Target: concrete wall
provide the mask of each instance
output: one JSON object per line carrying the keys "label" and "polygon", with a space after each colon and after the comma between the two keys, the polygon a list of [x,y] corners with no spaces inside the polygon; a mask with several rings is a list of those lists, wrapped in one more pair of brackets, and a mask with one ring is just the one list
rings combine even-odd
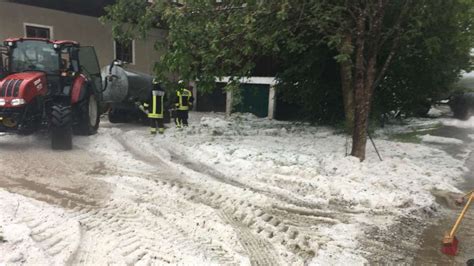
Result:
{"label": "concrete wall", "polygon": [[[111,31],[111,27],[101,24],[97,18],[88,16],[73,14],[60,11],[7,2],[0,1],[0,40],[2,41],[9,37],[25,37],[25,23],[43,25],[52,27],[51,36],[52,39],[65,39],[78,41],[85,46],[94,46],[98,56],[101,67],[110,63],[114,58],[114,44]],[[159,38],[165,38],[165,32],[161,30],[156,30],[148,36],[147,40],[135,40],[135,47],[134,64],[129,65],[128,68],[147,73],[152,73],[154,62],[158,60],[160,55],[153,48],[154,42]]]}

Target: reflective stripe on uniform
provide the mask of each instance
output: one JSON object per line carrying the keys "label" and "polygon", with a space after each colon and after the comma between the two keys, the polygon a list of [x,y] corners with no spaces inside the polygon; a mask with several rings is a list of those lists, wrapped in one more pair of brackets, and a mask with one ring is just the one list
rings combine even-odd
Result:
{"label": "reflective stripe on uniform", "polygon": [[[191,91],[187,90],[188,89],[183,89],[182,92],[184,93],[181,93],[181,91],[177,91],[178,102],[177,106],[178,110],[186,111],[189,110],[189,102],[192,95]],[[187,99],[187,104],[185,105],[183,104],[183,100],[185,96]]]}
{"label": "reflective stripe on uniform", "polygon": [[177,106],[179,110],[185,110],[181,108],[183,108],[183,106],[182,97],[180,92],[178,90],[177,94],[179,102],[178,101],[178,106]]}
{"label": "reflective stripe on uniform", "polygon": [[[164,92],[162,92],[162,95],[153,93],[152,100],[152,109],[150,113],[148,115],[149,118],[163,118],[163,110],[164,112],[163,103],[163,98]],[[159,98],[160,107],[158,111],[157,105],[158,101],[157,100],[158,96],[160,99]],[[156,95],[161,95],[159,96]]]}
{"label": "reflective stripe on uniform", "polygon": [[181,128],[182,127],[182,123],[181,123],[179,118],[175,118],[176,127],[179,128]]}

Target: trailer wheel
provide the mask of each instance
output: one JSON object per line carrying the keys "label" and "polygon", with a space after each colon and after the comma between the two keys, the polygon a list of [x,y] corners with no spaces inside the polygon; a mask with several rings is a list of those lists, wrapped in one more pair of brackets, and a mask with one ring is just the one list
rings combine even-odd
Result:
{"label": "trailer wheel", "polygon": [[78,103],[78,109],[77,107],[78,117],[78,122],[73,128],[75,134],[80,135],[92,135],[96,133],[98,129],[100,121],[99,108],[97,100],[94,94],[92,93],[82,101]]}
{"label": "trailer wheel", "polygon": [[451,109],[453,113],[453,115],[456,119],[463,120],[468,120],[468,119],[470,116],[470,111],[468,107],[466,106],[459,106]]}
{"label": "trailer wheel", "polygon": [[467,98],[468,97],[463,94],[459,94],[461,95],[456,95],[450,100],[450,104],[449,104],[454,117],[461,120],[466,120],[470,117],[471,113],[470,106]]}
{"label": "trailer wheel", "polygon": [[124,112],[121,110],[117,108],[112,108],[108,113],[108,118],[110,123],[126,123],[127,121],[126,117],[124,116]]}
{"label": "trailer wheel", "polygon": [[52,106],[51,119],[51,139],[52,149],[57,150],[68,150],[72,149],[72,112],[71,107],[59,105]]}

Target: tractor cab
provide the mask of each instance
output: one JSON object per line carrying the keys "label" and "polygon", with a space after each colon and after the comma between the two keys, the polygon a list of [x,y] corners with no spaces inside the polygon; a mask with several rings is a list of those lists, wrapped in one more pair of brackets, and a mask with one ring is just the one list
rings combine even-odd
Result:
{"label": "tractor cab", "polygon": [[71,88],[78,75],[83,74],[91,83],[95,92],[101,92],[101,86],[100,71],[95,53],[92,47],[80,47],[78,42],[72,41],[53,41],[46,39],[38,39],[30,38],[24,39],[21,38],[17,39],[6,39],[5,44],[7,49],[6,56],[5,72],[10,74],[30,72],[41,72],[45,74],[47,82],[47,92],[48,96],[57,97],[63,97],[70,100]]}

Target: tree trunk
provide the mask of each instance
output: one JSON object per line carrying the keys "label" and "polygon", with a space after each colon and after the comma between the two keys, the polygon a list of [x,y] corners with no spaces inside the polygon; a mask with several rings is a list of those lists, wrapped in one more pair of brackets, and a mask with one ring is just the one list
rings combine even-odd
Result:
{"label": "tree trunk", "polygon": [[[348,132],[352,132],[354,125],[354,111],[355,113],[354,104],[354,95],[352,75],[352,64],[351,60],[347,60],[340,63],[340,67],[341,83],[344,108],[346,125],[346,129]],[[347,34],[344,38],[340,53],[344,54],[351,55],[352,38],[351,34]]]}
{"label": "tree trunk", "polygon": [[352,137],[353,142],[352,147],[351,155],[356,157],[360,159],[361,161],[365,160],[365,155],[367,139],[368,120],[369,114],[369,108],[367,108],[369,104],[368,100],[366,96],[364,82],[357,81],[355,95],[355,116],[354,127]]}
{"label": "tree trunk", "polygon": [[[351,155],[357,157],[362,161],[365,160],[367,139],[369,122],[369,118],[374,90],[377,82],[377,58],[380,50],[381,32],[386,2],[381,0],[376,3],[376,8],[374,12],[367,6],[358,13],[356,24],[356,36],[355,45],[356,49],[355,58],[355,63],[354,94],[355,110],[352,151]],[[367,21],[371,24],[367,26]],[[388,64],[391,57],[389,55]],[[384,71],[379,74],[383,75]]]}
{"label": "tree trunk", "polygon": [[376,55],[373,55],[368,61],[365,71],[365,80],[362,82],[358,80],[360,84],[356,85],[355,99],[356,103],[356,112],[355,125],[353,135],[353,147],[351,155],[358,157],[361,161],[365,160],[368,129],[370,113],[372,101],[373,89],[374,89],[373,85],[375,81],[376,75]]}
{"label": "tree trunk", "polygon": [[366,37],[365,34],[365,14],[360,14],[356,23],[356,40],[355,45],[356,49],[355,58],[355,67],[354,90],[355,111],[354,126],[352,137],[353,141],[351,155],[357,157],[362,161],[365,159],[365,150],[367,141],[368,111],[369,99],[367,99],[366,82],[366,70],[364,57]]}

